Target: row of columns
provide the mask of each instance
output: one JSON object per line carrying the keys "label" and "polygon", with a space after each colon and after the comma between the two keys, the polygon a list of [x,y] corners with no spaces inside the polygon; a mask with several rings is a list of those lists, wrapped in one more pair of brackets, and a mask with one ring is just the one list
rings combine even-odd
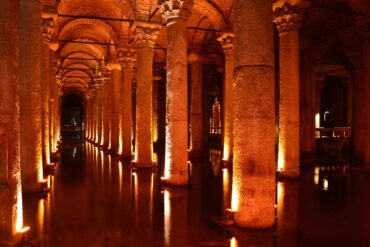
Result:
{"label": "row of columns", "polygon": [[23,226],[22,203],[22,192],[41,192],[44,178],[43,166],[51,165],[50,157],[52,153],[56,151],[59,134],[58,107],[59,98],[54,69],[54,54],[49,45],[53,19],[48,14],[43,23],[40,2],[36,0],[25,0],[17,1],[7,0],[2,2],[0,9],[0,76],[1,80],[0,93],[0,194],[2,204],[0,208],[0,242],[8,240],[21,231]]}

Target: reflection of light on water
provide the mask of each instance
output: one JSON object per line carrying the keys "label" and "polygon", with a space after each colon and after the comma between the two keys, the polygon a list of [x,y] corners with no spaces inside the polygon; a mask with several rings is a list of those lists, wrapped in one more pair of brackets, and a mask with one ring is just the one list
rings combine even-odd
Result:
{"label": "reflection of light on water", "polygon": [[230,247],[238,247],[238,243],[235,237],[233,237],[230,241]]}
{"label": "reflection of light on water", "polygon": [[22,196],[21,183],[19,182],[17,186],[16,192],[15,192],[17,196],[16,197],[16,203],[13,207],[13,213],[11,214],[16,216],[15,223],[15,229],[17,232],[21,232],[23,225],[23,211],[22,200]]}
{"label": "reflection of light on water", "polygon": [[171,223],[171,207],[170,203],[169,192],[166,190],[164,190],[164,237],[166,245],[167,247],[170,243],[170,239]]}
{"label": "reflection of light on water", "polygon": [[224,208],[228,208],[229,206],[228,207],[229,201],[228,203],[229,197],[229,173],[228,169],[224,168],[222,169],[223,173],[223,194]]}
{"label": "reflection of light on water", "polygon": [[323,190],[327,191],[329,188],[329,182],[325,177],[323,180]]}
{"label": "reflection of light on water", "polygon": [[119,190],[121,195],[122,189],[122,184],[123,170],[122,165],[123,165],[121,161],[118,162],[119,179]]}
{"label": "reflection of light on water", "polygon": [[315,167],[314,178],[314,184],[317,185],[319,184],[319,179],[320,167]]}
{"label": "reflection of light on water", "polygon": [[42,238],[44,223],[45,209],[44,204],[44,200],[42,199],[41,198],[38,202],[38,232],[40,240]]}
{"label": "reflection of light on water", "polygon": [[277,208],[278,216],[280,216],[282,212],[284,205],[284,187],[282,183],[280,182],[278,182],[277,187],[277,206],[276,206]]}
{"label": "reflection of light on water", "polygon": [[73,157],[74,159],[77,153],[77,147],[74,147],[73,152]]}

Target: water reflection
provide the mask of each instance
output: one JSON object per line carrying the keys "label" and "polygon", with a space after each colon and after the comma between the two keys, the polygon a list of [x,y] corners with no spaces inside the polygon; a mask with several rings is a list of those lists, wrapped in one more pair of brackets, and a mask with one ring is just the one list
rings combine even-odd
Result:
{"label": "water reflection", "polygon": [[282,181],[277,184],[276,228],[265,231],[256,231],[220,226],[216,220],[222,218],[225,208],[230,208],[231,195],[231,169],[221,167],[221,151],[211,151],[209,162],[191,162],[191,186],[184,188],[170,188],[157,186],[163,166],[163,158],[159,153],[158,160],[158,171],[150,169],[142,169],[132,170],[130,162],[118,160],[91,144],[64,143],[61,152],[61,162],[57,166],[55,175],[47,178],[51,193],[45,198],[41,199],[35,196],[24,196],[24,223],[31,226],[30,236],[37,245],[42,246],[260,246],[363,246],[369,240],[370,218],[370,178],[362,174],[351,174],[348,164],[340,165],[309,167],[303,170],[298,181]]}

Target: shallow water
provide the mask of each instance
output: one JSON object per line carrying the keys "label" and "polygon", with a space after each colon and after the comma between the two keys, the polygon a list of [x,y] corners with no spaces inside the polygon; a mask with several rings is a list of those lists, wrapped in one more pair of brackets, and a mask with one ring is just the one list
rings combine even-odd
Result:
{"label": "shallow water", "polygon": [[222,227],[216,223],[221,217],[224,208],[229,207],[231,177],[229,171],[221,168],[220,152],[211,149],[209,162],[191,163],[191,186],[183,188],[167,188],[159,186],[158,182],[161,176],[163,155],[159,154],[158,169],[148,169],[132,170],[129,163],[120,161],[113,156],[104,153],[90,143],[69,142],[61,146],[61,158],[54,176],[48,176],[51,191],[45,199],[31,195],[24,195],[24,222],[31,227],[29,238],[33,243],[42,246],[285,246],[370,246],[370,174],[351,172],[348,165],[303,167],[300,180],[277,182],[277,223],[273,229],[261,231],[239,229],[234,227]]}

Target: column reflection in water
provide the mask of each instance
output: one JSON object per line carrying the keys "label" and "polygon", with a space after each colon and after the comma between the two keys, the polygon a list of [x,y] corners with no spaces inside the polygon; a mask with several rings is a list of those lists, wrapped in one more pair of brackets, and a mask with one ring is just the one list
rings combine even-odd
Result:
{"label": "column reflection in water", "polygon": [[151,238],[152,233],[153,221],[153,181],[154,183],[153,176],[153,171],[150,169],[141,169],[133,172],[133,176],[135,205],[135,225],[142,234]]}
{"label": "column reflection in water", "polygon": [[288,180],[286,181],[277,183],[277,246],[291,247],[297,246],[297,232],[298,212],[299,180]]}
{"label": "column reflection in water", "polygon": [[188,232],[188,226],[187,222],[188,218],[188,190],[183,188],[167,188],[163,191],[164,209],[164,240],[166,246],[186,246],[187,240],[185,232]]}

